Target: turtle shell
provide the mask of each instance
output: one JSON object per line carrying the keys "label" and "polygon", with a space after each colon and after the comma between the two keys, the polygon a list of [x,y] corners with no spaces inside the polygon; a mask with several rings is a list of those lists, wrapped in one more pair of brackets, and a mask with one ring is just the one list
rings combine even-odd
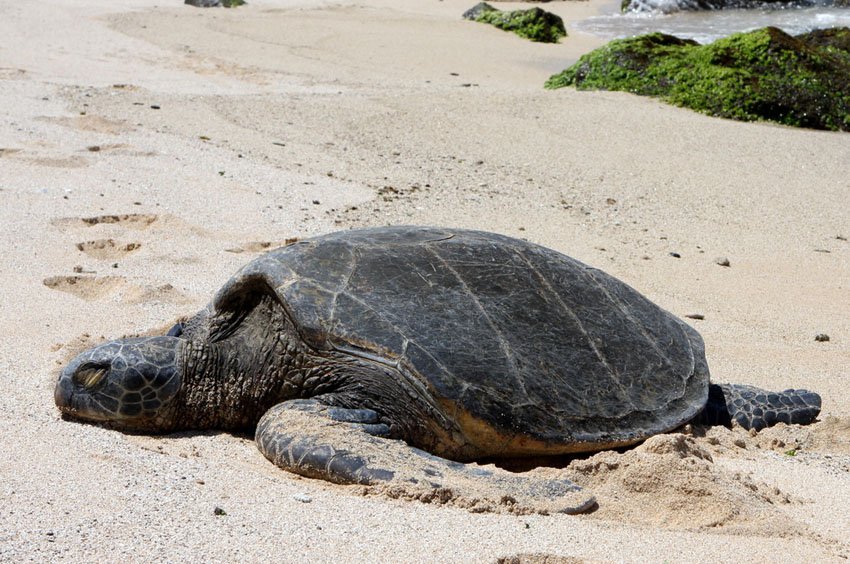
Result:
{"label": "turtle shell", "polygon": [[396,367],[407,381],[425,390],[468,435],[477,435],[480,442],[500,442],[492,453],[521,454],[581,451],[628,444],[686,423],[706,405],[708,374],[701,337],[691,328],[621,281],[558,252],[528,242],[486,232],[426,227],[387,227],[340,232],[305,240],[267,253],[247,265],[220,291],[218,300],[247,277],[263,276],[279,295],[307,343],[315,349],[340,351]]}

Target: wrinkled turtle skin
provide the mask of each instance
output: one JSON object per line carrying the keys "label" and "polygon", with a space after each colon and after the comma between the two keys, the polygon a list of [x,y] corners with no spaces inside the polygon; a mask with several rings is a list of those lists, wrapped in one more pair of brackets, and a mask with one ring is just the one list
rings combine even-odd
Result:
{"label": "wrinkled turtle skin", "polygon": [[55,391],[56,404],[68,415],[125,430],[164,432],[185,429],[256,429],[258,445],[267,457],[287,470],[336,482],[370,484],[397,480],[436,488],[451,474],[494,485],[493,496],[516,493],[533,509],[577,512],[593,505],[593,498],[569,481],[524,478],[453,462],[488,458],[554,455],[630,445],[693,420],[761,428],[776,422],[807,423],[819,414],[820,397],[801,389],[774,394],[745,386],[711,386],[702,340],[696,331],[619,280],[557,252],[524,241],[485,232],[419,227],[390,227],[341,232],[305,240],[258,257],[229,280],[207,308],[165,336],[114,341],[82,353],[63,370]]}

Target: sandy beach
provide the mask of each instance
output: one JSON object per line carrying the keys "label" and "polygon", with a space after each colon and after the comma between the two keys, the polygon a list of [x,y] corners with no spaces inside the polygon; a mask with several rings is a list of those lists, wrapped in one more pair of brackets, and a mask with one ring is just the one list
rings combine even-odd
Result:
{"label": "sandy beach", "polygon": [[[476,2],[455,0],[254,0],[239,9],[200,9],[161,0],[0,0],[0,239],[3,243],[0,320],[0,560],[112,562],[489,562],[730,561],[775,562],[841,562],[850,558],[850,143],[849,135],[718,119],[623,93],[543,90],[543,81],[604,41],[574,31],[558,45],[537,44],[459,16]],[[534,470],[568,477],[596,492],[599,510],[580,516],[472,513],[461,507],[410,501],[295,476],[272,466],[249,437],[213,432],[136,436],[61,419],[52,399],[58,369],[83,348],[107,339],[160,332],[203,307],[233,272],[260,253],[290,240],[354,227],[417,224],[483,229],[521,238],[556,249],[617,276],[674,314],[684,317],[704,336],[713,379],[774,389],[807,388],[823,395],[820,421],[808,427],[779,426],[754,435],[735,428],[690,429],[653,439],[624,453],[606,452],[561,467]],[[599,11],[603,1],[546,3],[569,24]]]}

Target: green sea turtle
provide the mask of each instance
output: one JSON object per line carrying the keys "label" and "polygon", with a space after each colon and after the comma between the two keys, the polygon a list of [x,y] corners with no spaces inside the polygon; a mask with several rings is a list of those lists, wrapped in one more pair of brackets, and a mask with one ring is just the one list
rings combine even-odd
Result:
{"label": "green sea turtle", "polygon": [[630,445],[693,421],[762,428],[776,422],[809,423],[820,413],[820,396],[802,389],[772,393],[747,386],[710,384],[702,339],[696,331],[619,280],[557,252],[523,241],[486,232],[424,227],[388,227],[341,232],[304,240],[258,257],[229,280],[205,309],[164,336],[116,340],[81,353],[63,369],[55,389],[55,402],[65,415],[128,431],[163,432],[192,429],[255,430],[258,447],[266,457],[287,471],[339,483],[384,484],[438,492],[467,487],[480,499],[541,511],[581,512],[594,504],[593,496],[570,481],[464,463],[478,460],[553,455],[593,451]]}

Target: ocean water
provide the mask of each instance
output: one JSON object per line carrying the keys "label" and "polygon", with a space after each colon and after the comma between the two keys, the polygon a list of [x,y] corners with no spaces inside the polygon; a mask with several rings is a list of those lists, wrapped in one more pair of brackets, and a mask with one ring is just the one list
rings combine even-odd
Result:
{"label": "ocean water", "polygon": [[653,6],[654,10],[620,13],[618,4],[610,6],[610,13],[589,18],[575,23],[572,27],[577,30],[610,39],[634,36],[658,31],[680,37],[693,39],[701,43],[707,43],[734,33],[769,26],[777,27],[793,35],[821,28],[850,26],[850,8],[840,8],[823,6],[711,10],[692,11],[676,9],[679,2],[686,2],[690,0],[660,0]]}

